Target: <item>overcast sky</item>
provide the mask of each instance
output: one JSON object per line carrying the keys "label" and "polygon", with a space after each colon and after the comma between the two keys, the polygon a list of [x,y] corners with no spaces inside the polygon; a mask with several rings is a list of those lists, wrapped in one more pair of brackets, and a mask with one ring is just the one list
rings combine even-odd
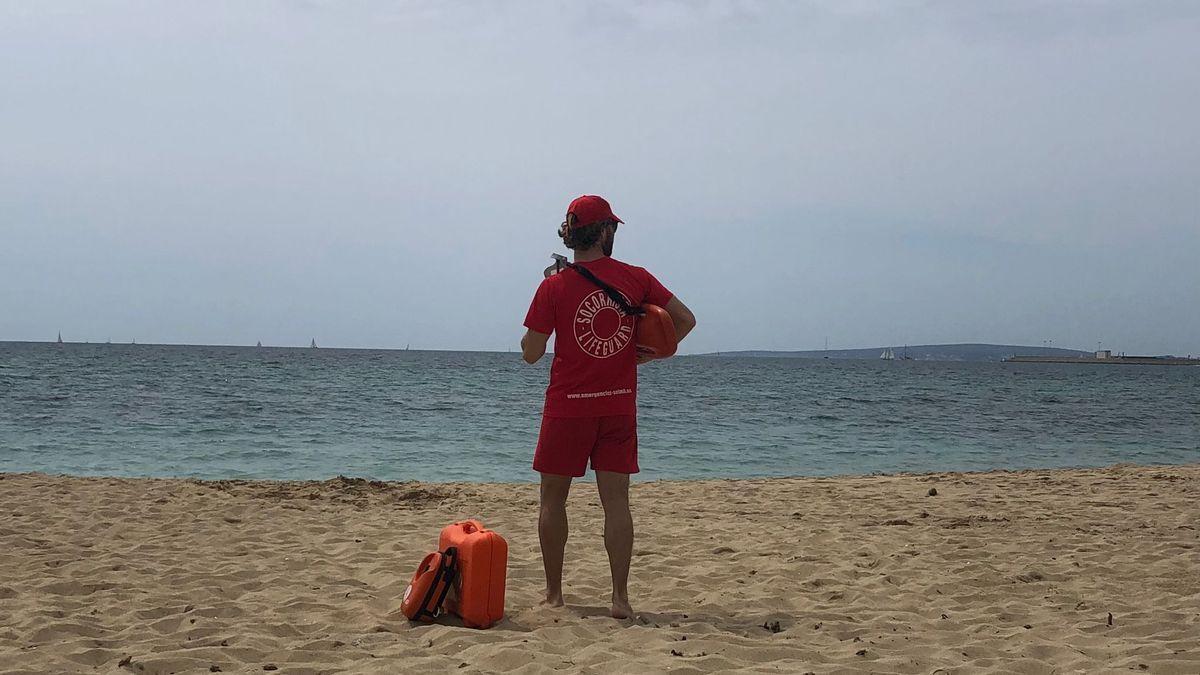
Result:
{"label": "overcast sky", "polygon": [[519,338],[523,316],[551,252],[563,251],[555,233],[569,199],[584,193],[604,194],[622,219],[615,256],[650,269],[697,313],[700,325],[683,351],[849,347],[971,341],[1116,349],[1134,353],[1200,353],[1200,2],[1022,2],[566,1],[0,2],[0,340],[71,340],[301,345],[507,350]]}

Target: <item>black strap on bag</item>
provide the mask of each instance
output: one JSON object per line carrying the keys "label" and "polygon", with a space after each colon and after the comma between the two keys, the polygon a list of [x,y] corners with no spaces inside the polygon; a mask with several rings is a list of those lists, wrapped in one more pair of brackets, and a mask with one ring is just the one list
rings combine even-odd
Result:
{"label": "black strap on bag", "polygon": [[598,278],[589,270],[583,266],[568,261],[562,258],[556,258],[559,264],[574,270],[600,288],[621,310],[625,316],[643,316],[647,312],[639,306],[634,306],[628,303],[622,294],[614,288]]}
{"label": "black strap on bag", "polygon": [[[433,582],[430,586],[415,618],[420,619],[427,616],[431,619],[435,619],[441,614],[445,600],[453,584],[457,571],[456,561],[457,557],[457,551],[455,547],[448,547],[442,554],[441,561]],[[444,582],[441,592],[437,596],[435,603],[431,605],[438,587],[438,584]]]}

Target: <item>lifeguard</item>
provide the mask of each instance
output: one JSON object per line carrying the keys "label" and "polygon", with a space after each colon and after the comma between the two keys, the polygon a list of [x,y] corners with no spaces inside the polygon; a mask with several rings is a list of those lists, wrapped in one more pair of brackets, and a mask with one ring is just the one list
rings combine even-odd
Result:
{"label": "lifeguard", "polygon": [[541,281],[524,322],[527,331],[521,342],[524,361],[535,364],[545,353],[550,334],[556,335],[553,359],[533,468],[541,474],[539,533],[546,580],[545,605],[563,606],[562,573],[567,531],[566,501],[573,477],[582,477],[591,461],[605,515],[604,539],[612,578],[612,617],[626,618],[632,615],[627,588],[634,532],[628,499],[629,475],[638,472],[636,402],[637,364],[668,356],[697,323],[691,311],[647,270],[611,258],[617,227],[621,222],[605,199],[587,194],[572,201],[558,233],[566,246],[574,251],[572,266]]}

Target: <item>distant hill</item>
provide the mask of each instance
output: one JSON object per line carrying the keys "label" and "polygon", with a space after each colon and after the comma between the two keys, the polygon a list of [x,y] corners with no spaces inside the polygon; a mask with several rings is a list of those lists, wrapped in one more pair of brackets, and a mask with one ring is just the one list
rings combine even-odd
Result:
{"label": "distant hill", "polygon": [[[891,346],[897,360],[906,355],[914,360],[931,361],[988,361],[995,362],[1011,356],[1045,356],[1068,357],[1091,356],[1091,352],[1067,349],[1010,345],[976,344],[945,344],[937,345]],[[705,356],[734,357],[756,357],[828,359],[878,359],[887,347],[873,347],[875,348],[855,349],[795,351],[773,351],[751,350],[713,353]]]}

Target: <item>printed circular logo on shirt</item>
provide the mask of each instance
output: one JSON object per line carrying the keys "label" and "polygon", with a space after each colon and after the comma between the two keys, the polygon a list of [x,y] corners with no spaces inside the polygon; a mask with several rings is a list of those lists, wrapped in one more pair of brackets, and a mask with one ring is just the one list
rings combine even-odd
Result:
{"label": "printed circular logo on shirt", "polygon": [[634,330],[634,317],[623,315],[618,305],[602,291],[598,289],[585,297],[578,307],[574,321],[574,333],[578,344],[585,353],[597,358],[607,358],[618,353],[632,342]]}

